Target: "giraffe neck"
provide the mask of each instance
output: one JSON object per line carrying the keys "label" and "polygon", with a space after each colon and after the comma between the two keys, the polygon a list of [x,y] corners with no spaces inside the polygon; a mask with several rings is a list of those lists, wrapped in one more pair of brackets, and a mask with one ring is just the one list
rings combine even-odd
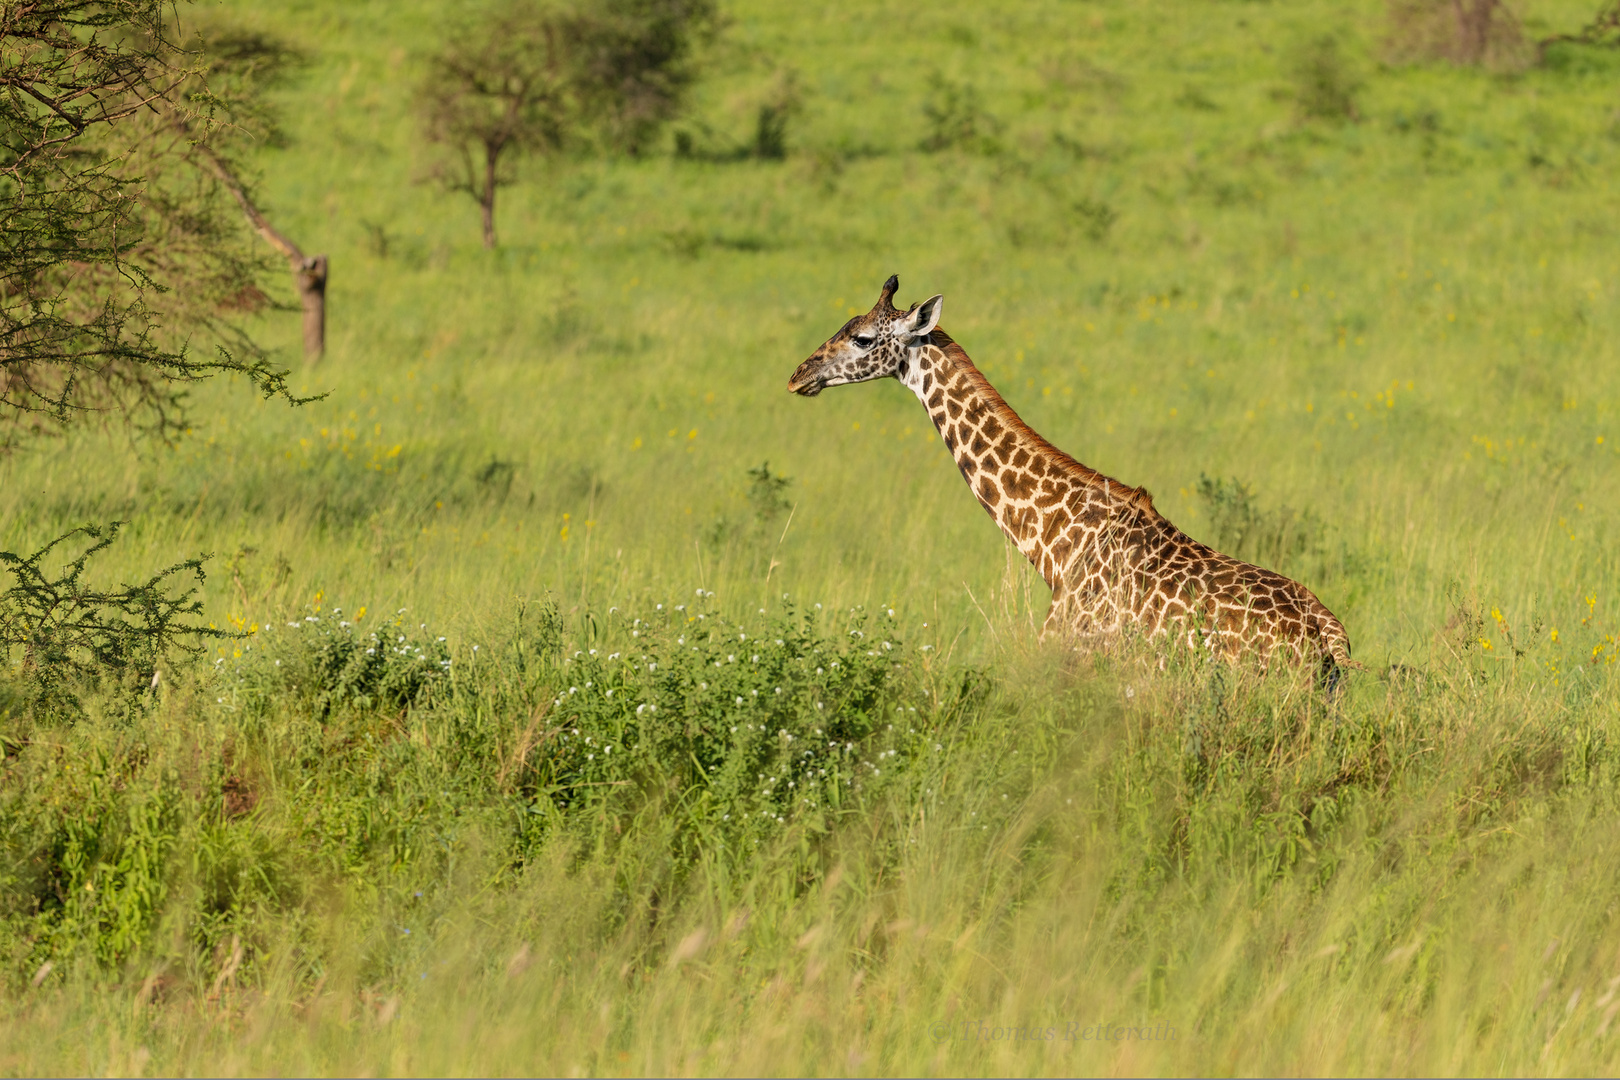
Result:
{"label": "giraffe neck", "polygon": [[1055,591],[1072,556],[1070,529],[1081,507],[1146,496],[1077,462],[1030,429],[996,391],[963,350],[942,331],[936,329],[925,344],[909,350],[898,376],[921,400],[977,500]]}

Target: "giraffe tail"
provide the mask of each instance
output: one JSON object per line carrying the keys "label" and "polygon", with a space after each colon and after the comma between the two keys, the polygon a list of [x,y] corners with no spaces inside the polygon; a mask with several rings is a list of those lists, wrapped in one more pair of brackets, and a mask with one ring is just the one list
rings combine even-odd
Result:
{"label": "giraffe tail", "polygon": [[1367,671],[1366,665],[1352,659],[1348,636],[1339,620],[1318,601],[1313,617],[1318,640],[1321,648],[1321,663],[1320,678],[1329,698],[1336,698],[1342,688],[1345,675],[1350,670]]}

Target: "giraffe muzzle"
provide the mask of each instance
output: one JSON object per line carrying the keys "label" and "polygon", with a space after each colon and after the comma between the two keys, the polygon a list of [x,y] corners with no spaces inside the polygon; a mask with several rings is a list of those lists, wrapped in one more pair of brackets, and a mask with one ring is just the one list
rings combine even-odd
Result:
{"label": "giraffe muzzle", "polygon": [[826,379],[824,375],[813,369],[814,357],[812,360],[802,364],[790,379],[787,388],[789,392],[803,396],[812,397],[820,393],[826,386]]}

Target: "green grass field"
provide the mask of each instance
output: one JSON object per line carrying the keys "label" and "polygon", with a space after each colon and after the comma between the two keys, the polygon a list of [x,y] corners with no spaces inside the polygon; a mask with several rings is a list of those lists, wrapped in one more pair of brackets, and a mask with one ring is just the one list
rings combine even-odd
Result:
{"label": "green grass field", "polygon": [[[326,399],[294,410],[223,379],[195,389],[195,431],[171,449],[88,428],[0,461],[0,548],[23,553],[84,522],[130,522],[96,573],[112,582],[208,551],[207,618],[256,633],[166,677],[135,709],[95,696],[72,725],[0,711],[0,1072],[19,1073],[1609,1073],[1620,1066],[1620,347],[1620,51],[1564,47],[1522,72],[1387,63],[1383,4],[1033,2],[1019,6],[735,3],[682,130],[696,153],[526,161],[499,205],[500,250],[481,249],[475,204],[432,187],[409,102],[424,59],[463,4],[231,2],[207,13],[289,37],[310,59],[277,94],[289,138],[256,156],[265,211],[306,249],[331,253],[329,355],[296,382]],[[1136,643],[1088,657],[1037,644],[1046,591],[975,505],[915,400],[889,382],[791,398],[787,375],[893,274],[905,303],[944,293],[943,323],[1032,427],[1089,465],[1152,490],[1162,511],[1194,536],[1301,579],[1340,617],[1367,667],[1330,703],[1299,674],[1205,667]],[[805,97],[783,161],[745,158],[757,107],[791,68]],[[1310,119],[1299,72],[1333,34],[1355,119]],[[947,86],[980,103],[975,139],[924,151]],[[1526,0],[1529,36],[1579,29],[1595,4]],[[297,314],[268,312],[249,329],[295,365]]]}

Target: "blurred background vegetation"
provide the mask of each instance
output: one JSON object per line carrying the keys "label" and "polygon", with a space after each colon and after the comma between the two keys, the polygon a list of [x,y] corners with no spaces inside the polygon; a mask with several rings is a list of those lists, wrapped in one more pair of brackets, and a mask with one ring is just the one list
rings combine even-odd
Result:
{"label": "blurred background vegetation", "polygon": [[[255,294],[188,322],[192,351],[289,369],[281,398],[229,376],[193,384],[166,442],[98,412],[28,434],[0,464],[0,547],[22,560],[77,526],[127,522],[65,588],[88,533],[57,547],[32,586],[7,562],[9,675],[0,699],[0,1064],[11,1071],[733,1072],[1606,1071],[1619,1055],[1620,928],[1615,925],[1620,364],[1615,363],[1620,79],[1614,8],[1587,0],[1481,3],[899,5],[230,3],[177,10],[208,53],[277,57],[274,73],[208,62],[201,76],[250,101],[206,140],[274,229],[329,257],[324,355],[305,363],[297,287],[219,189],[208,206]],[[886,383],[791,399],[786,376],[895,272],[905,301],[943,292],[945,325],[1031,426],[1085,463],[1139,485],[1190,534],[1305,581],[1345,623],[1365,672],[1332,704],[1287,673],[1161,665],[1153,647],[1078,658],[1036,646],[1043,590],[977,510],[911,395]],[[123,649],[96,678],[96,642],[39,613],[41,580],[64,595],[190,603],[202,661]],[[988,1027],[1174,1026],[1176,1041],[980,1039]],[[46,695],[29,641],[44,625],[80,667]],[[539,45],[497,85],[455,74],[500,64],[514,18]],[[208,554],[194,595],[153,573]]]}

